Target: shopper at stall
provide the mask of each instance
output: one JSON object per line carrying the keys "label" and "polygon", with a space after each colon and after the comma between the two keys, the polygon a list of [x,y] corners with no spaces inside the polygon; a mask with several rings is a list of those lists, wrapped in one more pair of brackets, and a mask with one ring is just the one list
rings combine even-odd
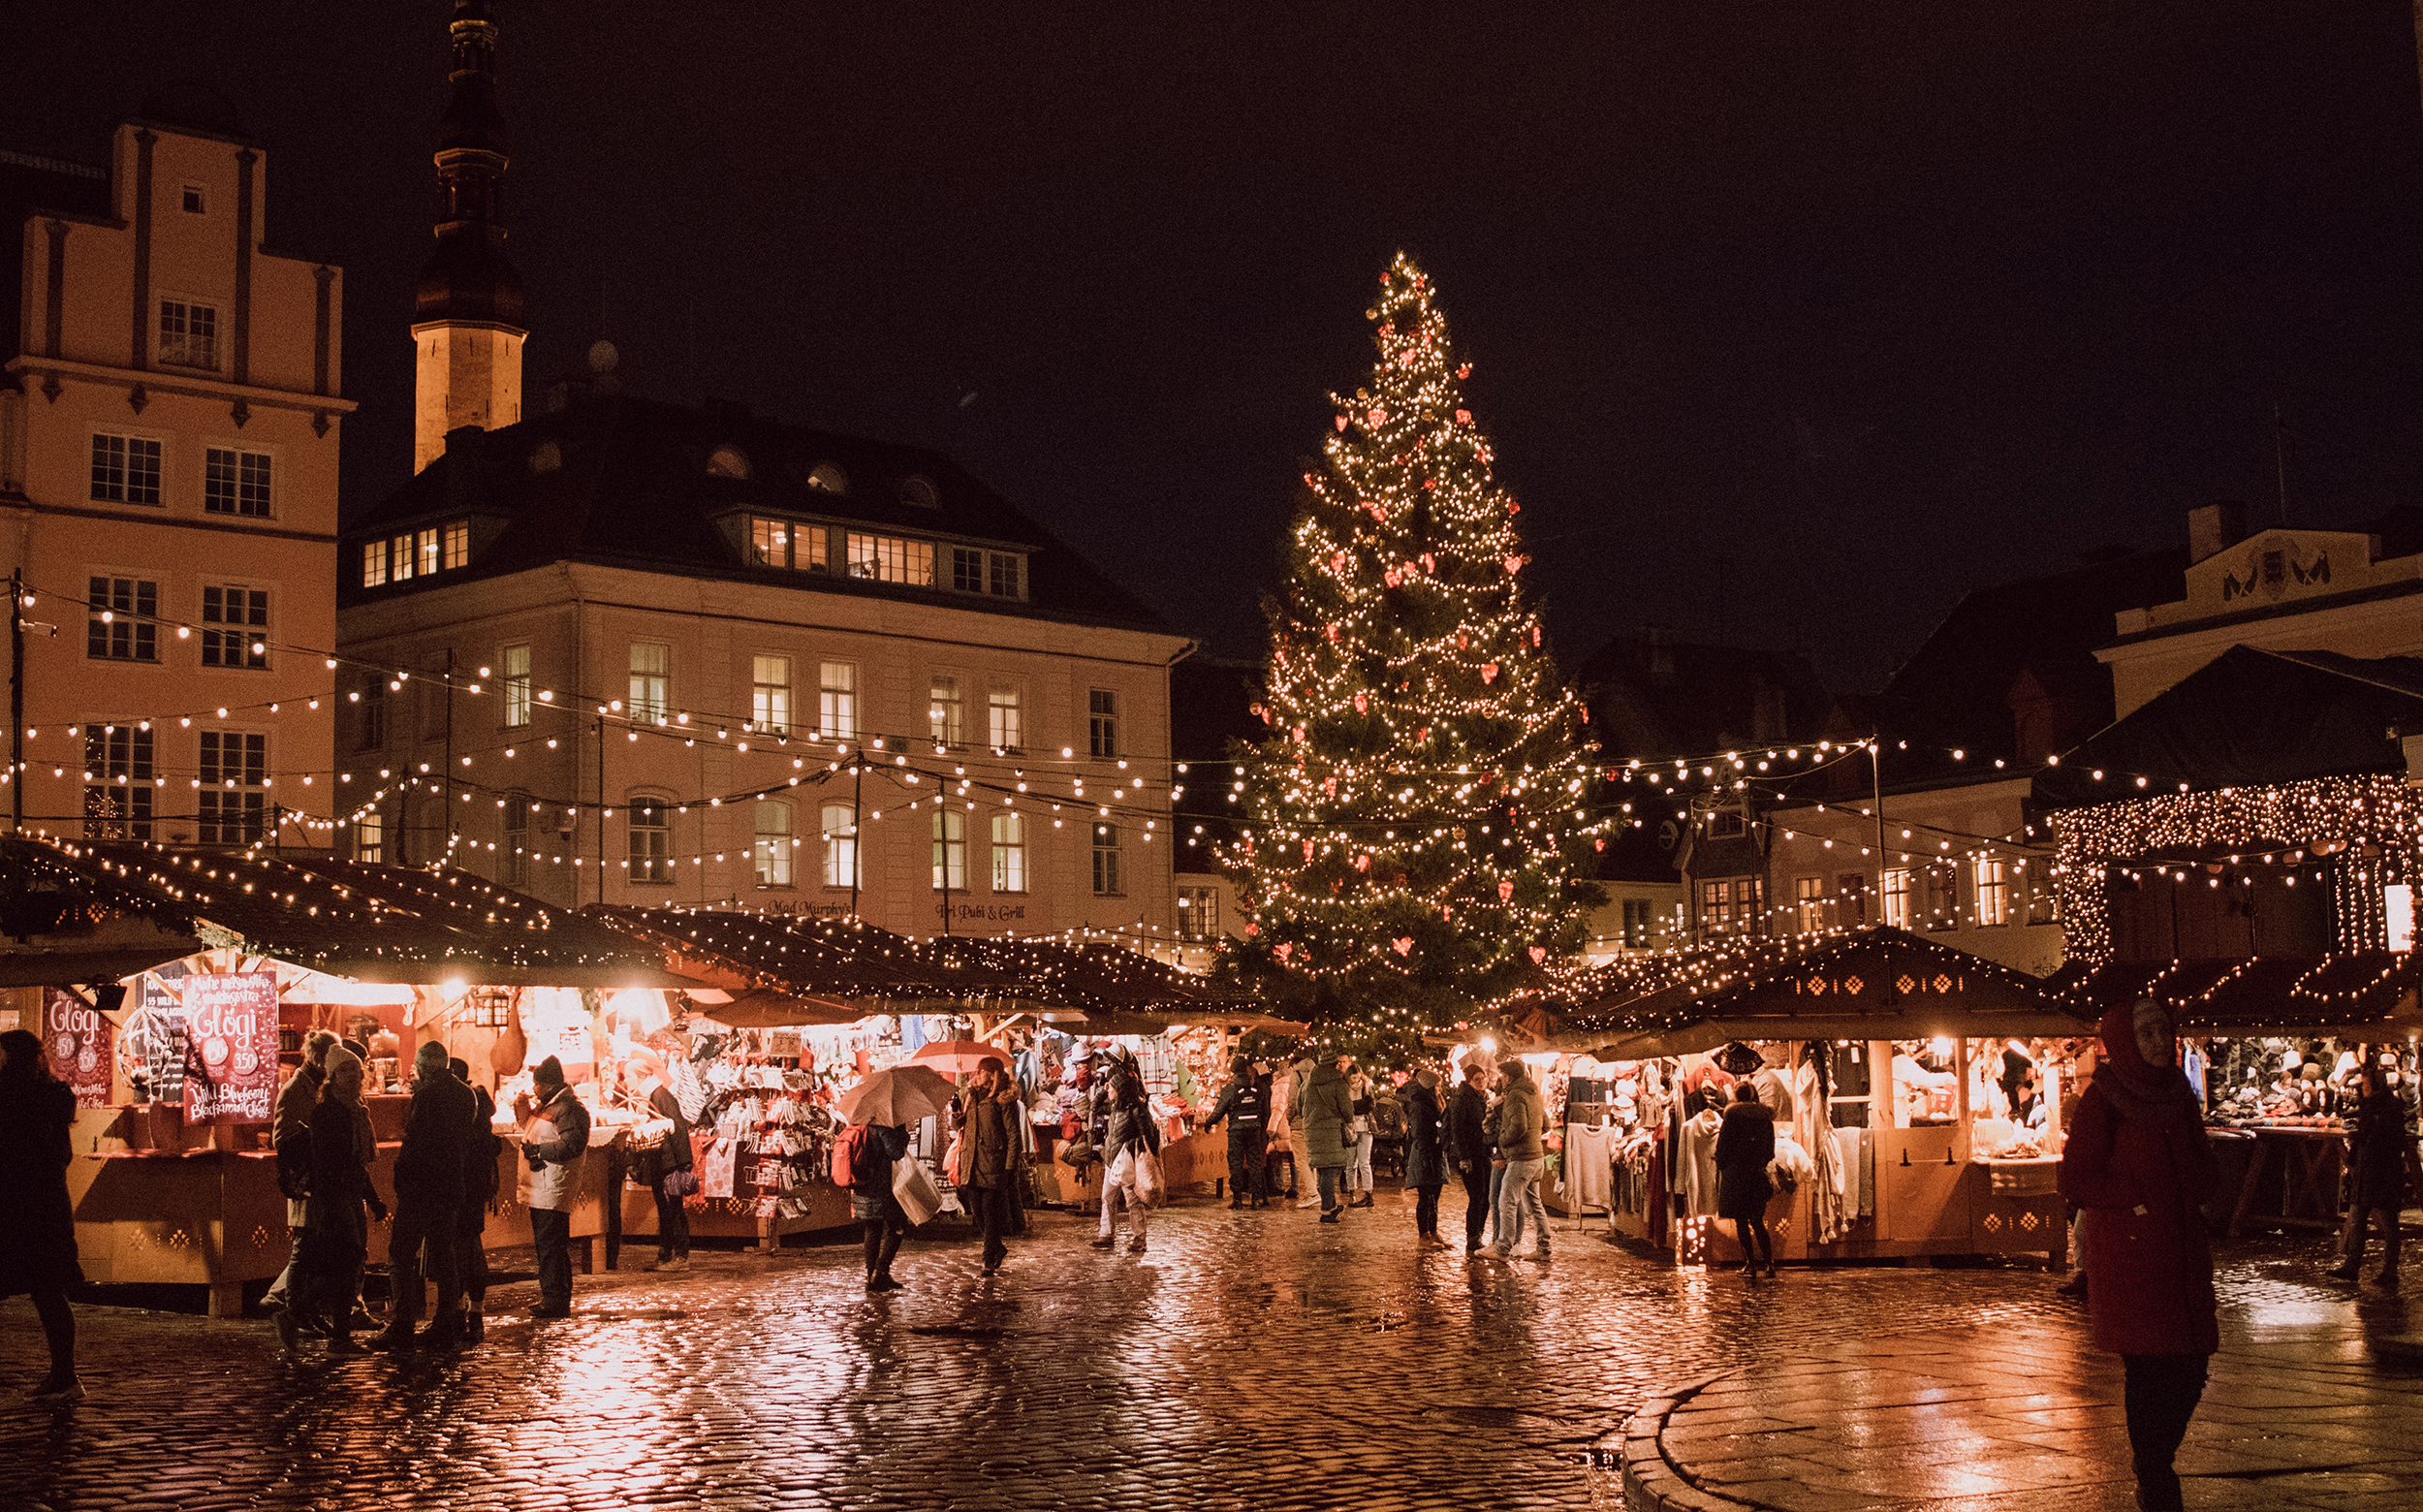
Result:
{"label": "shopper at stall", "polygon": [[67,1291],[83,1282],[66,1177],[73,1154],[71,1137],[77,1107],[74,1091],[50,1073],[39,1035],[15,1028],[0,1034],[0,1210],[8,1218],[0,1227],[0,1301],[24,1293],[32,1299],[47,1346],[50,1368],[32,1392],[36,1402],[62,1404],[83,1400],[85,1393],[75,1365],[75,1326]]}
{"label": "shopper at stall", "polygon": [[656,1211],[657,1253],[654,1268],[657,1272],[677,1272],[688,1269],[691,1234],[684,1201],[696,1181],[682,1178],[693,1166],[689,1124],[675,1091],[663,1079],[651,1081],[645,1101],[656,1117],[670,1121],[671,1129],[666,1133],[650,1168],[648,1183]]}
{"label": "shopper at stall", "polygon": [[1232,1212],[1250,1204],[1256,1210],[1266,1206],[1262,1185],[1266,1147],[1265,1122],[1270,1097],[1270,1083],[1267,1074],[1258,1073],[1249,1058],[1242,1055],[1233,1058],[1231,1080],[1211,1111],[1202,1118],[1198,1126],[1207,1131],[1226,1120]]}
{"label": "shopper at stall", "polygon": [[1425,1065],[1414,1073],[1401,1100],[1406,1112],[1406,1140],[1404,1161],[1404,1184],[1416,1192],[1415,1213],[1418,1244],[1443,1244],[1438,1232],[1438,1200],[1445,1179],[1445,1161],[1441,1144],[1442,1110],[1436,1094],[1440,1080],[1436,1071]]}
{"label": "shopper at stall", "polygon": [[1717,1214],[1736,1223],[1738,1240],[1745,1256],[1745,1278],[1755,1279],[1761,1270],[1771,1278],[1777,1276],[1773,1239],[1765,1221],[1766,1206],[1774,1193],[1766,1170],[1776,1151],[1776,1120],[1773,1112],[1759,1099],[1755,1086],[1745,1082],[1734,1089],[1735,1102],[1724,1111],[1714,1156],[1718,1181]]}
{"label": "shopper at stall", "polygon": [[900,1289],[901,1285],[892,1275],[892,1264],[911,1224],[894,1192],[895,1164],[907,1155],[911,1140],[905,1125],[873,1125],[858,1138],[849,1166],[852,1214],[862,1225],[866,1292],[877,1293]]}
{"label": "shopper at stall", "polygon": [[2376,1217],[2384,1233],[2383,1268],[2375,1278],[2382,1288],[2397,1289],[2402,1246],[2400,1213],[2405,1206],[2415,1143],[2412,1112],[2389,1083],[2393,1074],[2373,1063],[2354,1072],[2361,1092],[2349,1114],[2346,1139],[2350,1151],[2352,1200],[2343,1235],[2343,1265],[2328,1273],[2332,1278],[2352,1283],[2357,1281],[2372,1224]]}
{"label": "shopper at stall", "polygon": [[1373,1151],[1375,1140],[1374,1117],[1375,1095],[1369,1077],[1359,1068],[1348,1075],[1349,1105],[1352,1116],[1345,1134],[1348,1157],[1346,1182],[1348,1207],[1367,1208],[1373,1206]]}
{"label": "shopper at stall", "polygon": [[1148,1171],[1147,1160],[1156,1158],[1161,1145],[1145,1094],[1142,1078],[1132,1061],[1112,1061],[1096,1090],[1095,1147],[1105,1163],[1099,1235],[1090,1247],[1108,1249],[1116,1244],[1117,1215],[1122,1207],[1129,1213],[1131,1235],[1127,1252],[1140,1254],[1146,1250],[1149,1204],[1155,1197]]}
{"label": "shopper at stall", "polygon": [[1508,1258],[1521,1239],[1525,1217],[1531,1219],[1536,1236],[1533,1259],[1546,1263],[1551,1256],[1545,1209],[1537,1186],[1545,1164],[1546,1117],[1542,1092],[1522,1059],[1510,1058],[1499,1064],[1498,1073],[1506,1090],[1496,1119],[1497,1158],[1503,1162],[1503,1174],[1495,1203],[1495,1239],[1491,1251],[1498,1259]]}
{"label": "shopper at stall", "polygon": [[328,1052],[322,1094],[312,1113],[311,1176],[305,1228],[295,1256],[289,1305],[276,1318],[281,1344],[289,1361],[298,1358],[304,1317],[323,1319],[332,1356],[362,1352],[351,1337],[367,1242],[366,1205],[372,1216],[384,1221],[389,1210],[371,1185],[361,1149],[364,1125],[354,1117],[362,1108],[362,1061],[342,1047]]}
{"label": "shopper at stall", "polygon": [[[987,1276],[996,1274],[1008,1254],[1005,1237],[1013,1227],[1013,1190],[1026,1166],[1016,1124],[1023,1110],[1016,1100],[1015,1087],[999,1063],[989,1060],[980,1063],[961,1107],[959,1152],[960,1167],[953,1177],[966,1199],[983,1242],[982,1270]],[[1136,1247],[1141,1247],[1144,1222],[1138,1220]]]}
{"label": "shopper at stall", "polygon": [[463,1156],[462,1197],[454,1230],[457,1270],[465,1299],[463,1338],[466,1343],[480,1344],[485,1339],[485,1303],[489,1278],[484,1244],[485,1223],[500,1184],[498,1162],[502,1144],[493,1129],[495,1107],[490,1092],[471,1082],[468,1063],[459,1057],[448,1060],[449,1072],[471,1090],[474,1106],[472,1122],[466,1134]]}
{"label": "shopper at stall", "polygon": [[2183,1506],[2174,1458],[2203,1391],[2218,1337],[2212,1255],[2200,1205],[2218,1179],[2202,1124],[2202,1112],[2174,1059],[2172,1026],[2158,1002],[2142,999],[2107,1013],[2100,1027],[2103,1055],[2093,1087],[2082,1097],[2060,1168],[2060,1191],[2066,1200],[2093,1213],[2093,1241],[2086,1255],[2092,1277],[2090,1304],[2094,1343],[2124,1358],[2124,1408],[2141,1507],[2175,1510]]}
{"label": "shopper at stall", "polygon": [[550,1055],[532,1071],[537,1102],[526,1112],[522,1135],[523,1155],[530,1171],[528,1208],[537,1260],[540,1299],[530,1311],[535,1319],[569,1317],[572,1287],[569,1246],[578,1164],[587,1148],[590,1129],[589,1112],[566,1084],[560,1060]]}
{"label": "shopper at stall", "polygon": [[1322,1223],[1339,1222],[1347,1205],[1346,1179],[1352,1156],[1348,1131],[1353,1118],[1348,1072],[1354,1063],[1351,1055],[1339,1051],[1329,1065],[1318,1067],[1307,1082],[1302,1121],[1318,1188]]}
{"label": "shopper at stall", "polygon": [[1321,1206],[1326,1210],[1327,1204],[1316,1192],[1302,1188],[1306,1176],[1316,1169],[1312,1161],[1308,1123],[1308,1101],[1311,1083],[1320,1068],[1314,1055],[1308,1047],[1291,1070],[1286,1114],[1290,1144],[1294,1158],[1293,1172],[1295,1187],[1290,1196],[1303,1192],[1296,1203],[1299,1208]]}
{"label": "shopper at stall", "polygon": [[285,1307],[293,1270],[293,1256],[303,1231],[310,1172],[309,1118],[325,1080],[325,1062],[328,1052],[338,1044],[334,1033],[317,1028],[304,1036],[302,1063],[281,1088],[273,1110],[272,1148],[276,1155],[278,1184],[287,1204],[290,1238],[290,1260],[264,1297],[265,1305],[273,1308]]}
{"label": "shopper at stall", "polygon": [[461,1291],[456,1239],[462,1200],[464,1149],[477,1105],[467,1087],[450,1072],[445,1046],[432,1040],[420,1045],[413,1061],[413,1086],[402,1143],[394,1163],[395,1212],[389,1253],[392,1295],[390,1324],[372,1342],[374,1349],[396,1350],[412,1346],[424,1298],[424,1272],[436,1286],[436,1310],[425,1341],[434,1347],[457,1347],[461,1338]]}
{"label": "shopper at stall", "polygon": [[1492,1195],[1493,1154],[1488,1139],[1488,1062],[1477,1052],[1462,1062],[1463,1080],[1451,1098],[1446,1117],[1445,1154],[1463,1185],[1466,1200],[1465,1223],[1467,1255],[1478,1252],[1489,1214]]}

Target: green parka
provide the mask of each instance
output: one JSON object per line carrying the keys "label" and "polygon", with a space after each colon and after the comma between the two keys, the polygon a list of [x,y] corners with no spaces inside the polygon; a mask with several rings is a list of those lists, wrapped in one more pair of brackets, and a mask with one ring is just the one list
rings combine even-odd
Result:
{"label": "green parka", "polygon": [[1350,1161],[1343,1136],[1345,1126],[1352,1117],[1348,1078],[1332,1063],[1317,1067],[1307,1085],[1301,1124],[1306,1134],[1309,1158],[1314,1169],[1345,1167]]}

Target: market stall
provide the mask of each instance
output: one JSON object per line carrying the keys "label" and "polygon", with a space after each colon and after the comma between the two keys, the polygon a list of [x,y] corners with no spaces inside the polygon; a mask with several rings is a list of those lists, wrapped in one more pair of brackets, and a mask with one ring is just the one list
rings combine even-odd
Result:
{"label": "market stall", "polygon": [[2070,1042],[2093,1029],[2084,1006],[2034,979],[1904,930],[1872,928],[1816,937],[1742,941],[1595,973],[1571,993],[1543,1051],[1574,1057],[1551,1071],[1550,1100],[1567,1109],[1558,1187],[1569,1212],[1599,1204],[1617,1228],[1693,1262],[1739,1258],[1730,1221],[1716,1217],[1713,1152],[1724,1104],[1744,1081],[1777,1116],[1778,1151],[1769,1220],[1779,1260],[2040,1251],[2056,1264],[2066,1258],[2066,1223],[2054,1188],[2061,1084]]}

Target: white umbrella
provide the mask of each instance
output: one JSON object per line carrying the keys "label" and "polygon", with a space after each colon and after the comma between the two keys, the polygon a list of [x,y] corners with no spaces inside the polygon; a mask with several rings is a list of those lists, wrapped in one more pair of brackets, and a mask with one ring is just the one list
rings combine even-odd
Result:
{"label": "white umbrella", "polygon": [[839,1097],[838,1108],[848,1122],[889,1126],[905,1124],[944,1112],[955,1091],[954,1083],[928,1065],[906,1064],[872,1073]]}

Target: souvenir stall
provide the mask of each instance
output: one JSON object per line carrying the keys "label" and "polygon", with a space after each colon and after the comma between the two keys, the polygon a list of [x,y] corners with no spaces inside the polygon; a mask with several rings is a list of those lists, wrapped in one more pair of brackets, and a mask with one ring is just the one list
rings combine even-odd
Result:
{"label": "souvenir stall", "polygon": [[1739,1259],[1730,1222],[1716,1217],[1715,1146],[1723,1108],[1746,1081],[1778,1118],[1778,1152],[1769,1220],[1779,1260],[2039,1251],[2058,1264],[2067,1257],[2064,1213],[2055,1189],[2059,1097],[1971,1095],[1979,1079],[1963,1068],[2003,1070],[2007,1052],[2060,1073],[2062,1044],[2093,1029],[2083,1007],[2027,976],[1906,931],[1874,928],[1811,939],[1741,941],[1592,977],[1601,995],[1569,1003],[1550,1047],[1586,1055],[1591,1075],[1568,1075],[1565,1187],[1579,1208],[1601,1177],[1573,1170],[1573,1123],[1589,1117],[1604,1134],[1586,1147],[1593,1165],[1604,1148],[1606,1206],[1614,1228],[1696,1263]]}
{"label": "souvenir stall", "polygon": [[[302,1035],[314,1026],[361,1035],[369,1049],[365,1102],[381,1144],[372,1180],[387,1191],[405,1104],[394,1078],[431,1024],[459,1024],[471,1005],[540,983],[554,991],[672,981],[619,936],[463,873],[428,873],[338,861],[319,853],[253,857],[117,841],[47,843],[10,837],[0,859],[15,887],[75,898],[73,911],[0,954],[0,977],[37,997],[52,1060],[75,1076],[80,1104],[70,1179],[85,1273],[94,1283],[180,1282],[207,1286],[214,1314],[239,1308],[243,1284],[272,1278],[284,1266],[290,1242],[267,1132],[277,1089],[299,1061]],[[449,1048],[492,1077],[491,1033],[450,1037]],[[130,966],[121,942],[143,935],[183,946]],[[603,1198],[602,1165],[582,1179]]]}

